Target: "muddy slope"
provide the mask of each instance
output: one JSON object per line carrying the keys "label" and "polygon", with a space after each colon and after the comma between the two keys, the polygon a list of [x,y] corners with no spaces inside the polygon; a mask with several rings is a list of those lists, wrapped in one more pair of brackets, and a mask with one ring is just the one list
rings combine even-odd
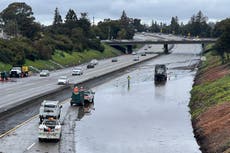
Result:
{"label": "muddy slope", "polygon": [[[200,114],[199,115],[192,118],[192,123],[197,141],[200,146],[203,153],[230,153],[230,102],[228,101],[212,104],[205,106],[205,110]],[[221,65],[213,67],[204,70],[200,69],[196,77],[194,87],[214,82],[219,80],[227,76],[228,77],[230,69],[229,70],[229,65]],[[197,109],[195,108],[201,106],[203,107],[206,103],[209,103],[207,101],[203,101],[202,97],[201,99],[194,102],[190,103],[190,106],[191,112]],[[199,92],[194,95],[191,96],[203,97],[198,94],[204,94]],[[214,99],[214,94],[213,97]]]}

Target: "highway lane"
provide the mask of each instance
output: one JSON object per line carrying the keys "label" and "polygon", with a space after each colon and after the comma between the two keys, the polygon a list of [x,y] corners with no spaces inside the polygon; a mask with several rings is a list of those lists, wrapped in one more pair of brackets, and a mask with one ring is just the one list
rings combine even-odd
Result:
{"label": "highway lane", "polygon": [[[86,69],[86,64],[80,65],[80,66],[84,67],[84,74],[81,76],[72,76],[72,67],[55,71],[52,71],[50,76],[49,77],[45,77],[33,76],[26,78],[22,78],[18,79],[14,77],[13,82],[1,83],[0,88],[1,92],[0,93],[0,109],[1,111],[9,109],[10,107],[14,107],[14,104],[16,104],[20,101],[42,94],[43,94],[56,89],[60,87],[61,86],[57,85],[57,81],[60,76],[65,75],[69,77],[71,83],[78,83],[91,78],[96,77],[98,76],[132,64],[136,62],[133,61],[134,56],[132,55],[124,55],[119,57],[118,58],[118,62],[114,63],[111,62],[111,57],[110,59],[100,60],[98,65],[95,68],[91,69]],[[145,46],[141,48],[138,52],[148,51],[149,52],[156,52],[163,51],[161,45],[146,45]],[[158,39],[160,38],[153,35],[148,36],[140,34],[136,36],[136,40],[138,37],[143,40],[146,39]],[[140,56],[140,60],[144,60],[144,59],[152,57],[157,55],[152,54],[154,55],[149,55],[145,57]],[[151,46],[151,48],[147,47]]]}
{"label": "highway lane", "polygon": [[[59,152],[60,144],[60,142],[57,143],[53,141],[47,142],[49,143],[39,143],[37,136],[38,134],[38,129],[39,121],[38,114],[27,121],[24,122],[18,126],[18,128],[12,130],[12,132],[7,135],[2,135],[3,138],[0,139],[1,142],[0,147],[0,152],[7,153],[22,153],[39,152],[43,153],[50,152]],[[66,143],[72,143],[71,139],[74,137],[70,135],[72,129],[68,128],[66,130],[65,126],[69,126],[67,125],[72,122],[71,121],[67,124],[68,123],[64,123],[64,120],[67,115],[69,112],[68,117],[70,118],[70,111],[73,117],[78,115],[76,114],[79,108],[75,108],[69,107],[69,99],[67,100],[62,102],[63,106],[60,120],[63,125],[63,129],[62,133],[63,137],[71,137],[70,142],[65,139]],[[72,121],[74,122],[76,118],[71,118]],[[32,149],[37,148],[34,150]],[[65,135],[68,134],[68,136]]]}
{"label": "highway lane", "polygon": [[[15,103],[16,103],[21,100],[35,96],[39,94],[45,93],[51,90],[52,90],[56,89],[60,87],[57,83],[58,77],[63,76],[61,75],[66,75],[70,78],[70,82],[73,83],[78,83],[84,80],[102,75],[120,68],[123,66],[133,65],[131,64],[135,63],[133,60],[134,57],[131,55],[125,55],[118,57],[118,62],[114,63],[113,64],[110,59],[103,60],[98,62],[100,63],[94,67],[96,68],[90,69],[86,69],[84,64],[83,66],[85,69],[84,74],[81,76],[71,76],[72,72],[72,68],[69,68],[52,72],[50,76],[48,77],[31,76],[31,77],[19,79],[15,79],[16,81],[17,82],[13,82],[5,83],[1,84],[0,89],[1,90],[0,95],[1,98],[0,105],[1,108],[6,107]],[[145,57],[140,57],[140,61],[151,57],[156,56],[157,55],[149,55]]]}
{"label": "highway lane", "polygon": [[[44,143],[39,143],[37,139],[38,117],[36,117],[26,124],[22,126],[15,131],[0,139],[0,152],[8,153],[12,152],[19,153],[24,152],[29,153],[40,152],[44,153],[49,152],[67,152],[71,153],[76,151],[81,153],[122,152],[129,152],[136,153],[143,152],[148,153],[159,152],[170,153],[175,152],[198,153],[199,148],[194,139],[187,105],[189,100],[189,92],[192,86],[194,76],[195,72],[187,69],[191,64],[196,63],[199,58],[197,55],[201,49],[199,45],[179,45],[174,48],[173,54],[162,56],[136,67],[136,70],[122,76],[102,85],[95,87],[94,91],[96,91],[95,100],[95,105],[87,109],[79,107],[71,107],[66,99],[63,109],[63,113],[61,119],[63,121],[63,136],[61,141],[57,143],[50,142]],[[155,86],[153,82],[154,64],[165,63],[169,69],[169,79],[165,85]],[[131,75],[131,86],[130,90],[127,89],[127,75]],[[181,66],[185,69],[176,69]],[[190,50],[194,50],[194,52],[186,52]],[[16,144],[14,143],[19,140],[22,140]]]}
{"label": "highway lane", "polygon": [[[52,90],[55,89],[61,88],[61,86],[57,85],[57,81],[58,77],[62,75],[66,75],[70,77],[72,82],[77,83],[78,81],[80,82],[94,75],[100,75],[100,73],[106,71],[98,69],[96,72],[95,70],[100,66],[110,71],[109,67],[113,66],[118,69],[123,65],[128,62],[135,63],[132,58],[136,56],[128,55],[118,57],[119,62],[115,63],[111,63],[111,59],[100,60],[99,65],[97,65],[95,69],[86,69],[86,64],[80,65],[83,66],[87,73],[87,75],[83,74],[82,76],[72,76],[72,67],[64,69],[58,70],[52,72],[50,77],[45,78],[37,76],[33,76],[28,78],[22,78],[18,79],[14,82],[1,83],[0,88],[2,91],[0,93],[2,97],[0,99],[0,110],[2,111],[10,107],[15,107],[15,104],[19,104],[20,100],[24,100],[20,102],[23,103],[26,97],[32,97],[42,93],[46,94]],[[37,109],[39,102],[37,99],[36,104],[30,105],[24,108],[18,110],[18,113],[15,113],[15,109],[12,113],[1,116],[0,121],[1,124],[0,133],[4,132],[10,129],[24,121],[30,117],[37,113]],[[152,52],[157,50],[157,52],[162,51],[162,47],[153,45],[153,47],[147,49]],[[69,97],[67,93],[67,95],[60,96],[56,95],[56,99],[62,100]],[[138,51],[144,51],[145,46]],[[140,59],[146,58],[140,56]],[[128,56],[130,60],[126,60]],[[39,101],[42,102],[42,99]],[[4,99],[5,96],[5,101]]]}

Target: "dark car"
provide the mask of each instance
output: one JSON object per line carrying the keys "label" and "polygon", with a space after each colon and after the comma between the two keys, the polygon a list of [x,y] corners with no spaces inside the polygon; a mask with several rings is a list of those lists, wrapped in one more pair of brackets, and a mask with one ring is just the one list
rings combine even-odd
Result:
{"label": "dark car", "polygon": [[142,51],[141,56],[146,56],[146,54],[147,53],[143,52]]}
{"label": "dark car", "polygon": [[90,68],[94,68],[95,64],[93,63],[89,63],[87,66],[88,70]]}
{"label": "dark car", "polygon": [[112,61],[113,62],[118,62],[118,59],[117,58],[113,58]]}

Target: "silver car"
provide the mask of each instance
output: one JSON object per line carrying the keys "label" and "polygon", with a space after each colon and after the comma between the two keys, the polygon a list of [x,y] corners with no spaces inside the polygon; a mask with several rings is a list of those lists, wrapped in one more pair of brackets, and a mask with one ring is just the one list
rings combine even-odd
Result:
{"label": "silver car", "polygon": [[98,60],[94,59],[89,62],[95,65],[99,64],[98,63]]}
{"label": "silver car", "polygon": [[61,85],[68,85],[69,84],[69,80],[67,76],[61,76],[58,80],[58,84]]}
{"label": "silver car", "polygon": [[72,75],[82,75],[83,73],[83,68],[81,67],[77,67],[72,70]]}
{"label": "silver car", "polygon": [[40,77],[46,77],[50,75],[49,70],[42,70],[40,73]]}
{"label": "silver car", "polygon": [[134,61],[139,61],[139,56],[135,56],[133,60]]}

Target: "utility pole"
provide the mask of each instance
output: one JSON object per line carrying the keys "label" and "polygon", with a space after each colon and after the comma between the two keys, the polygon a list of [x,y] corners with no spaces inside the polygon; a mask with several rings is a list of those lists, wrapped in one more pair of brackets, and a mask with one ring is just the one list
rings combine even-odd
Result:
{"label": "utility pole", "polygon": [[111,27],[109,25],[108,30],[108,40],[110,40]]}
{"label": "utility pole", "polygon": [[93,27],[95,25],[94,16],[93,17]]}

